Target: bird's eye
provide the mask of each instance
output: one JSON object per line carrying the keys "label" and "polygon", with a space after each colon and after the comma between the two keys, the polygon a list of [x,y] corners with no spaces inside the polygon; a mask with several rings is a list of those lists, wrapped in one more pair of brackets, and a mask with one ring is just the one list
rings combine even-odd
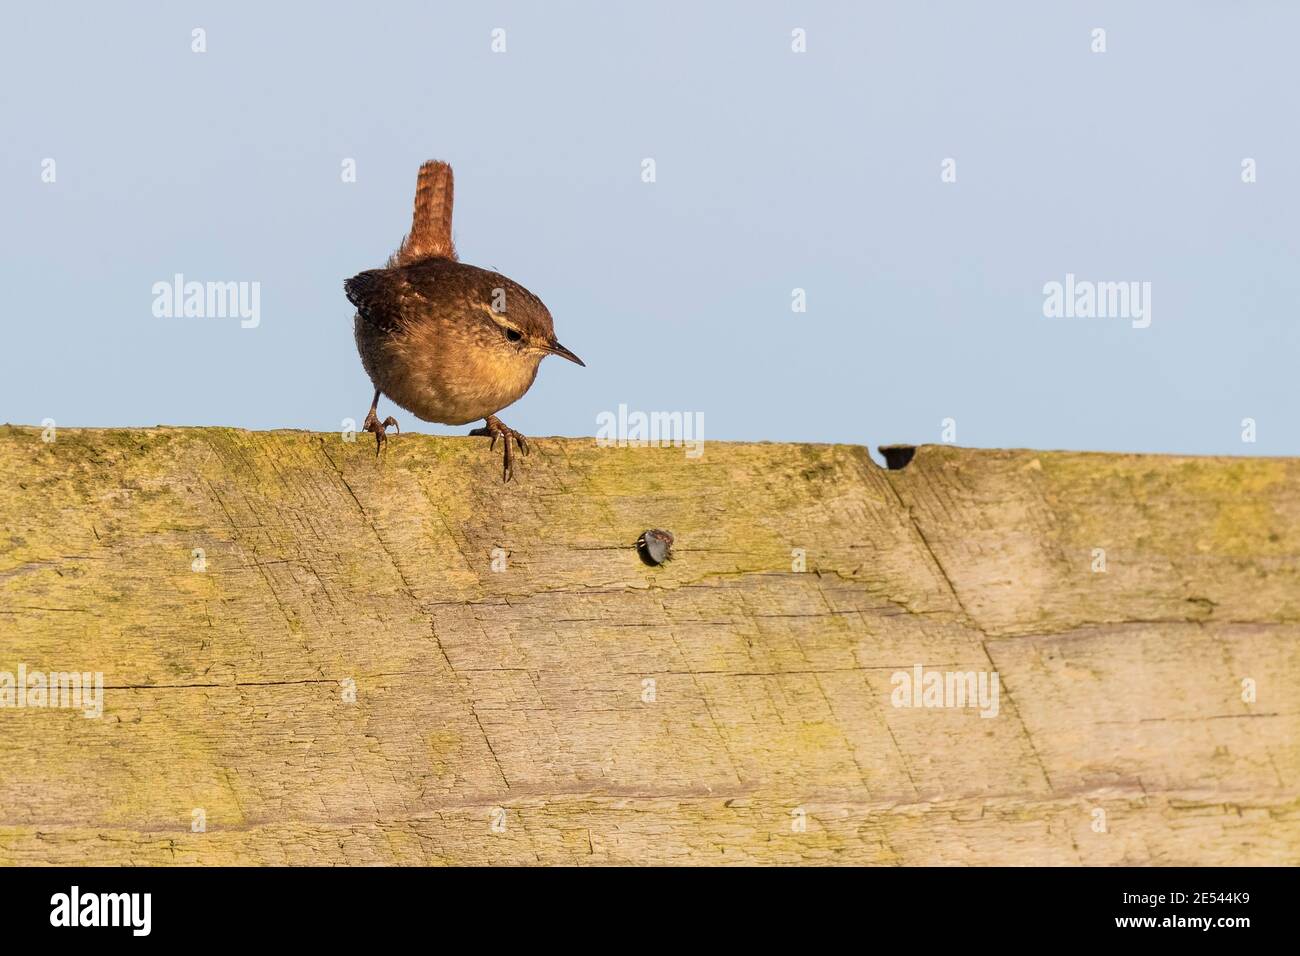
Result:
{"label": "bird's eye", "polygon": [[522,334],[518,331],[514,329],[506,329],[506,336],[509,342],[519,342],[522,338]]}

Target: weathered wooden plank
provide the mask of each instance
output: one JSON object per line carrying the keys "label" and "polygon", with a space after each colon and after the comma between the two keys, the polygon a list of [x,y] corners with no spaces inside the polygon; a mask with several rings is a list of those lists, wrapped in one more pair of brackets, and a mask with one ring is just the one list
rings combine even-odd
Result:
{"label": "weathered wooden plank", "polygon": [[[883,472],[858,447],[712,444],[698,461],[678,449],[598,448],[589,441],[543,439],[507,487],[481,440],[400,436],[378,462],[369,444],[332,435],[216,429],[62,430],[47,444],[36,429],[0,428],[0,671],[103,671],[103,717],[50,708],[0,709],[0,862],[383,863],[467,862],[1270,863],[1300,861],[1300,708],[1300,461],[1273,459],[1192,459],[923,448],[904,471]],[[999,672],[1001,695],[995,718],[969,708],[894,707],[894,674],[925,670]],[[631,544],[649,526],[673,530],[677,557],[658,569],[641,564]],[[1093,572],[1093,547],[1106,549],[1107,571]],[[190,832],[195,809],[205,812],[206,832]]]}
{"label": "weathered wooden plank", "polygon": [[[925,445],[909,468],[888,474],[979,628],[991,635],[1051,632],[1090,623],[1157,621],[1300,623],[1300,460],[989,451]],[[1092,571],[1097,549],[1105,551],[1105,573]]]}

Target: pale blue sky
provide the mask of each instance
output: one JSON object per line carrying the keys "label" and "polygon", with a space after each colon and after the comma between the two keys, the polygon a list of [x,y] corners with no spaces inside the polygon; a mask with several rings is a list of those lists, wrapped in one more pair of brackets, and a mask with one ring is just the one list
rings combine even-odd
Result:
{"label": "pale blue sky", "polygon": [[[210,424],[331,430],[366,413],[371,391],[355,353],[343,279],[383,263],[408,226],[415,171],[427,157],[452,161],[457,176],[456,237],[463,261],[503,270],[547,301],[561,338],[589,368],[547,359],[532,391],[501,417],[528,435],[595,435],[597,414],[626,402],[632,409],[704,412],[707,439],[932,443],[952,416],[960,445],[1299,455],[1300,117],[1300,7],[1279,3],[658,3],[620,6],[593,3],[47,4],[11,7],[0,35],[0,245],[6,311],[0,421],[68,425]],[[1126,320],[1044,319],[1042,286],[1069,273],[1088,280],[1152,282],[1152,327],[1137,331]],[[261,322],[153,317],[151,286],[179,272],[191,279],[261,282]],[[384,400],[405,429],[461,434],[469,429],[426,425]],[[1258,161],[1258,183],[1241,183],[1242,157]],[[1258,443],[1241,443],[1241,419],[1258,421]],[[807,29],[807,53],[790,52],[792,28]],[[1106,28],[1107,53],[1090,52],[1092,28]],[[791,312],[792,288],[807,289],[808,312]],[[207,53],[191,53],[192,28],[207,30]],[[657,183],[640,181],[642,158],[657,160]],[[944,158],[956,158],[958,182],[939,181]],[[506,29],[507,53],[490,52],[494,27]],[[341,162],[356,159],[358,182],[341,183]],[[56,160],[57,182],[41,182],[42,159]]]}

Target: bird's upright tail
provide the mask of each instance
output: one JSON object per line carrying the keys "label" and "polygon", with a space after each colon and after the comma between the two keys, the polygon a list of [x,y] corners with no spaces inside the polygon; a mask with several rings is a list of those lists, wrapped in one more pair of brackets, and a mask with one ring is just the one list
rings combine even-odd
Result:
{"label": "bird's upright tail", "polygon": [[418,177],[411,230],[390,261],[390,265],[404,266],[427,258],[442,258],[455,260],[457,257],[452,238],[453,190],[453,175],[450,164],[432,159],[421,166]]}

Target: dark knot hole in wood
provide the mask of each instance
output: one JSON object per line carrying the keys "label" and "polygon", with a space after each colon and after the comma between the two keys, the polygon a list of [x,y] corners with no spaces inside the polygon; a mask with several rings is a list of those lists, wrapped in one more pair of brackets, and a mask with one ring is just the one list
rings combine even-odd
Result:
{"label": "dark knot hole in wood", "polygon": [[878,446],[878,452],[884,457],[888,470],[903,470],[912,460],[916,451],[916,446],[901,444]]}

